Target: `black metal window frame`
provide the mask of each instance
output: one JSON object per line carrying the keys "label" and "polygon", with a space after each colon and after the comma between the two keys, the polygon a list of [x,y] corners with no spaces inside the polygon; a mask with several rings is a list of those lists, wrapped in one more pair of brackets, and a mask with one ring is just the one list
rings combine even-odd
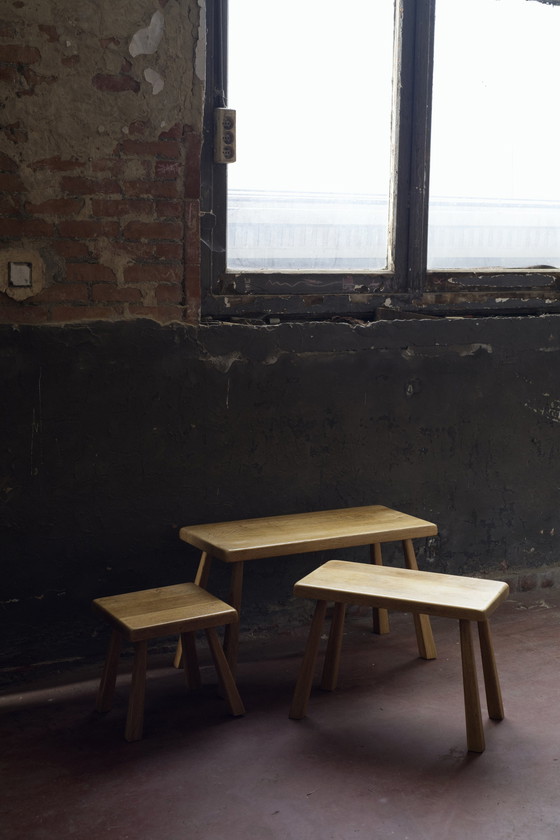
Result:
{"label": "black metal window frame", "polygon": [[234,272],[226,270],[227,165],[213,162],[214,110],[227,105],[227,0],[209,0],[207,7],[207,71],[201,171],[201,229],[202,317],[209,319],[318,319],[345,317],[367,320],[400,317],[517,314],[521,315],[560,311],[560,271],[550,269],[496,270],[427,270],[427,261],[431,110],[436,0],[396,0],[392,132],[394,150],[389,239],[392,269],[368,272],[308,273],[304,270],[288,272]]}

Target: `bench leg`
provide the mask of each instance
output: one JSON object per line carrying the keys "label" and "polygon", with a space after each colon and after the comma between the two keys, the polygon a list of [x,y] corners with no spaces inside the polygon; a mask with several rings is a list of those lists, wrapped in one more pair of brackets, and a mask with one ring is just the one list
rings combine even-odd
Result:
{"label": "bench leg", "polygon": [[471,630],[471,623],[467,620],[459,620],[463,679],[467,740],[468,751],[483,752],[485,748],[485,741],[482,723],[478,684]]}
{"label": "bench leg", "polygon": [[[372,610],[373,632],[376,634],[381,635],[389,633],[389,619],[387,609],[373,607]],[[381,544],[375,543],[370,546],[370,563],[377,565],[383,565],[382,556]]]}
{"label": "bench leg", "polygon": [[[202,588],[206,588],[208,581],[212,559],[206,552],[202,552],[201,555],[195,578],[194,583]],[[180,638],[179,639],[177,645],[173,664],[175,668],[179,668],[185,665],[183,658],[182,643]]]}
{"label": "bench leg", "polygon": [[182,657],[188,687],[192,690],[201,688],[201,682],[196,645],[196,636],[194,632],[186,632],[181,634],[179,641],[182,647]]}
{"label": "bench leg", "polygon": [[478,621],[478,629],[483,670],[488,713],[490,718],[498,721],[503,720],[504,716],[503,703],[495,659],[490,628],[488,621]]}
{"label": "bench leg", "polygon": [[107,654],[97,695],[96,708],[98,712],[107,712],[111,708],[115,689],[119,658],[121,650],[122,639],[121,635],[117,630],[113,630],[110,639]]}
{"label": "bench leg", "polygon": [[[226,625],[224,640],[224,649],[231,672],[235,675],[236,671],[238,654],[239,640],[239,621]],[[239,616],[241,607],[243,579],[244,562],[233,562],[232,566],[230,588],[229,596],[227,602],[236,609]]]}
{"label": "bench leg", "polygon": [[334,606],[334,610],[323,669],[321,687],[323,690],[332,691],[336,688],[338,677],[342,642],[346,609],[346,604],[338,602]]}
{"label": "bench leg", "polygon": [[145,686],[147,661],[147,641],[135,642],[135,651],[132,678],[125,731],[125,739],[130,742],[142,739],[143,729]]}
{"label": "bench leg", "polygon": [[[414,622],[419,653],[420,657],[424,659],[429,660],[437,658],[437,651],[433,636],[429,616],[422,614],[414,614]],[[411,539],[404,539],[402,543],[406,567],[413,570],[418,570],[417,562],[412,541]]]}
{"label": "bench leg", "polygon": [[218,676],[222,690],[227,700],[232,716],[239,716],[245,714],[245,709],[237,688],[234,678],[219,640],[216,630],[213,628],[207,628],[206,634]]}
{"label": "bench leg", "polygon": [[289,713],[290,718],[296,720],[305,717],[314,674],[314,668],[326,612],[327,601],[317,601],[315,611],[309,633],[308,639],[296,684]]}

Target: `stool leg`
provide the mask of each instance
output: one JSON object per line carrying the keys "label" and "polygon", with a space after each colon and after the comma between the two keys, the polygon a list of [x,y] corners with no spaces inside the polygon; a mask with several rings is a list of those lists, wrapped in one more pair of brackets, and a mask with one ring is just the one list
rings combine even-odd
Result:
{"label": "stool leg", "polygon": [[[429,616],[415,613],[413,617],[419,653],[420,657],[424,659],[429,660],[437,658],[437,651],[432,632]],[[413,570],[418,570],[417,562],[412,541],[411,539],[404,539],[402,543],[406,567]]]}
{"label": "stool leg", "polygon": [[115,689],[119,658],[121,649],[122,639],[121,635],[117,630],[113,630],[110,639],[106,658],[97,695],[96,708],[98,712],[107,712],[111,708]]}
{"label": "stool leg", "polygon": [[[239,621],[230,623],[226,626],[224,638],[224,649],[231,672],[235,675],[237,664],[239,641]],[[239,615],[241,608],[244,562],[233,562],[232,566],[229,597],[227,602],[236,609]]]}
{"label": "stool leg", "polygon": [[334,610],[323,669],[321,687],[323,690],[332,691],[336,688],[338,677],[342,642],[346,609],[346,604],[338,602],[334,606]]}
{"label": "stool leg", "polygon": [[201,682],[198,658],[196,647],[196,640],[194,632],[186,632],[180,634],[180,641],[182,648],[182,657],[188,688],[193,690],[201,688]]}
{"label": "stool leg", "polygon": [[[202,588],[206,588],[208,581],[212,559],[213,558],[203,551],[200,558],[194,583]],[[173,665],[175,668],[179,668],[185,664],[182,655],[182,643],[180,637],[177,644]]]}
{"label": "stool leg", "polygon": [[490,718],[494,720],[503,720],[504,714],[503,703],[495,659],[490,628],[488,621],[484,620],[477,623],[478,629],[486,695],[488,712]]}
{"label": "stool leg", "polygon": [[245,714],[245,709],[237,688],[234,678],[219,640],[216,630],[213,628],[209,628],[205,631],[223,692],[224,692],[232,715],[237,716]]}
{"label": "stool leg", "polygon": [[317,601],[313,618],[310,629],[307,643],[296,684],[289,713],[289,717],[296,720],[305,717],[314,674],[314,668],[326,612],[327,601]]}
{"label": "stool leg", "polygon": [[[389,619],[387,609],[372,607],[373,632],[376,634],[381,635],[389,633]],[[381,545],[380,543],[375,543],[370,546],[370,563],[377,565],[383,565]]]}
{"label": "stool leg", "polygon": [[130,742],[142,739],[143,729],[145,686],[147,659],[147,641],[135,642],[135,651],[132,678],[125,731],[125,739]]}
{"label": "stool leg", "polygon": [[471,631],[470,620],[460,620],[460,633],[463,679],[467,740],[468,751],[483,752],[485,748],[485,741],[482,721],[476,667]]}

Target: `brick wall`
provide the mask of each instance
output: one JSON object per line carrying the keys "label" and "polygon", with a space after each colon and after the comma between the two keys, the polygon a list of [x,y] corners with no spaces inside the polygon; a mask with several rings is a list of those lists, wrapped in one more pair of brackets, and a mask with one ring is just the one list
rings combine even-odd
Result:
{"label": "brick wall", "polygon": [[[118,34],[108,38],[108,31],[86,32],[73,23],[55,25],[43,22],[50,2],[35,0],[35,21],[20,17],[0,22],[0,95],[8,93],[9,103],[0,117],[0,251],[36,252],[44,264],[44,289],[22,301],[13,298],[0,279],[0,323],[42,324],[91,320],[122,320],[145,317],[161,321],[197,321],[199,298],[199,197],[200,131],[185,121],[161,120],[162,112],[180,112],[176,105],[182,65],[171,42],[157,65],[168,85],[156,97],[142,75],[150,57],[131,58],[128,49],[129,40],[140,23],[148,23],[155,6],[146,0],[135,21],[117,17],[112,22]],[[169,15],[173,9],[190,3],[160,3]]]}

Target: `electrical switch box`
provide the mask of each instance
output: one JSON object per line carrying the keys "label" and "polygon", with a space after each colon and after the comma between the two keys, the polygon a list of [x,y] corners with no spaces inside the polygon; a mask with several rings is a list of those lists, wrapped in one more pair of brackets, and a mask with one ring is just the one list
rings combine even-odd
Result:
{"label": "electrical switch box", "polygon": [[231,163],[236,161],[236,114],[235,110],[227,108],[217,108],[214,112],[214,161],[217,163]]}
{"label": "electrical switch box", "polygon": [[8,279],[9,285],[13,288],[32,288],[32,267],[31,263],[23,262],[8,262]]}

